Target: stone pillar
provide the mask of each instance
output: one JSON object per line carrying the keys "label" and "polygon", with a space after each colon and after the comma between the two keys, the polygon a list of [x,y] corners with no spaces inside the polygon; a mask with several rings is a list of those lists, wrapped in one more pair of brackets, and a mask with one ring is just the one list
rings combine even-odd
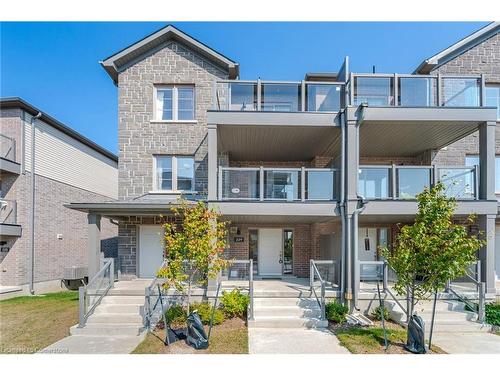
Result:
{"label": "stone pillar", "polygon": [[217,126],[214,124],[208,124],[208,201],[217,201],[218,179],[218,161],[217,138]]}
{"label": "stone pillar", "polygon": [[90,280],[96,275],[100,268],[100,243],[101,221],[101,216],[90,212],[87,216],[88,220],[88,276]]}
{"label": "stone pillar", "polygon": [[477,220],[480,229],[484,234],[484,238],[486,241],[486,245],[479,252],[479,259],[481,262],[481,281],[486,282],[486,293],[495,295],[495,221],[496,215],[480,215]]}
{"label": "stone pillar", "polygon": [[496,200],[495,191],[495,138],[496,122],[483,122],[479,128],[479,149],[480,165],[479,192],[480,199]]}

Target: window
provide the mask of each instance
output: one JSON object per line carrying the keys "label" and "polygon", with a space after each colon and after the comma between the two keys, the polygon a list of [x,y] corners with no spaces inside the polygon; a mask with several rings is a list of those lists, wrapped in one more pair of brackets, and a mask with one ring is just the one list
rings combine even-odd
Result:
{"label": "window", "polygon": [[497,119],[500,120],[500,84],[498,85],[487,85],[485,88],[485,104],[486,106],[497,107]]}
{"label": "window", "polygon": [[[500,195],[500,155],[497,155],[495,159],[495,192]],[[472,166],[476,165],[479,166],[480,164],[480,160],[478,155],[467,155],[465,161],[466,166]]]}
{"label": "window", "polygon": [[195,93],[194,86],[184,85],[180,86],[160,86],[156,88],[156,106],[155,108],[156,112],[155,119],[157,120],[172,121],[191,121],[195,120]]}
{"label": "window", "polygon": [[194,158],[189,156],[155,156],[156,184],[155,189],[163,191],[194,191]]}

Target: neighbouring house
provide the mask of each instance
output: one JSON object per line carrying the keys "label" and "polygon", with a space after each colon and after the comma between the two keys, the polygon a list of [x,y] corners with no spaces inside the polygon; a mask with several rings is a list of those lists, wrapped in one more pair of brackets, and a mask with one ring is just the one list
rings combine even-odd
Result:
{"label": "neighbouring house", "polygon": [[[98,145],[20,98],[1,98],[0,103],[0,143],[1,147],[0,162],[0,289],[2,298],[32,292],[39,293],[58,290],[62,287],[66,267],[87,267],[87,215],[63,206],[73,201],[89,201],[102,202],[117,199],[117,156]],[[108,221],[102,222],[100,248],[107,257],[117,257],[117,225]],[[34,171],[34,206],[32,202],[32,171]]]}
{"label": "neighbouring house", "polygon": [[[487,232],[487,245],[477,254],[480,262],[473,272],[485,284],[487,297],[493,299],[500,266],[495,260],[495,224],[499,207],[496,197],[500,164],[494,156],[500,152],[500,142],[496,138],[499,101],[500,67],[500,23],[494,23],[427,60],[413,74],[399,73],[376,74],[351,72],[347,57],[336,73],[307,73],[301,81],[240,80],[238,63],[170,25],[105,59],[101,63],[117,87],[119,123],[118,201],[104,202],[93,199],[74,199],[69,207],[89,215],[89,235],[99,236],[99,222],[108,217],[119,222],[118,255],[122,278],[153,278],[163,259],[161,223],[171,218],[171,209],[181,196],[188,200],[205,200],[230,221],[228,257],[243,260],[253,259],[255,278],[310,278],[311,260],[331,261],[325,269],[336,293],[355,306],[374,297],[364,289],[370,282],[385,277],[379,246],[391,244],[400,223],[411,223],[417,210],[415,195],[438,181],[444,181],[448,193],[458,199],[457,221],[473,212],[477,214],[477,226],[469,229]],[[99,247],[95,241],[88,247],[94,273],[98,268]],[[237,270],[221,277],[239,277]]]}

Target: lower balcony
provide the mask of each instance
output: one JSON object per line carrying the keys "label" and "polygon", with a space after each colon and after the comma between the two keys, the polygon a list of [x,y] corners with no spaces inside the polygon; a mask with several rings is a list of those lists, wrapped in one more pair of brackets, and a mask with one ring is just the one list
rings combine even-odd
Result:
{"label": "lower balcony", "polygon": [[17,222],[17,201],[13,200],[0,199],[0,238],[5,237],[20,237],[22,233],[22,227]]}
{"label": "lower balcony", "polygon": [[445,194],[458,200],[479,200],[478,177],[478,167],[434,166],[407,166],[385,165],[366,165],[359,168],[358,181],[358,193],[366,199],[371,200],[415,200],[417,194],[423,191],[425,187],[430,187],[435,185],[439,181],[443,183],[445,187]]}
{"label": "lower balcony", "polygon": [[321,201],[337,201],[338,169],[314,168],[251,168],[219,167],[219,176],[218,197],[219,201],[251,201],[298,202]]}

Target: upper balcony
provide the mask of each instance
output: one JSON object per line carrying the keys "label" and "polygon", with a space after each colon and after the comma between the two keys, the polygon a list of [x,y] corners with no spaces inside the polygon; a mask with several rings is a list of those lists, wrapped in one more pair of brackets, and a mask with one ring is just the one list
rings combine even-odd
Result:
{"label": "upper balcony", "polygon": [[1,133],[0,134],[0,171],[9,173],[20,174],[21,170],[20,165],[16,160],[16,140]]}

